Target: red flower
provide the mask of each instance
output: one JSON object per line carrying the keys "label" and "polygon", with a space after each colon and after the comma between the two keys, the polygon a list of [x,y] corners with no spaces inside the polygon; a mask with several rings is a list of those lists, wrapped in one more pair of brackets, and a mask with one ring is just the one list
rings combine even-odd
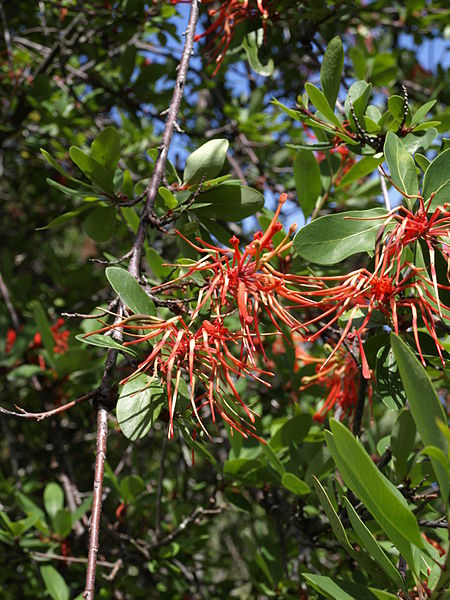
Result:
{"label": "red flower", "polygon": [[8,329],[6,333],[5,348],[5,352],[7,353],[11,352],[12,349],[15,343],[17,336],[17,332],[13,329]]}

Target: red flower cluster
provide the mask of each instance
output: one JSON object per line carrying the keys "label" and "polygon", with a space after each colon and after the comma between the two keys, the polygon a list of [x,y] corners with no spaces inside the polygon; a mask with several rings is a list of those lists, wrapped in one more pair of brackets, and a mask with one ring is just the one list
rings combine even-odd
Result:
{"label": "red flower cluster", "polygon": [[[68,340],[70,333],[68,330],[61,330],[65,323],[63,318],[59,318],[55,324],[50,327],[52,334],[54,342],[54,346],[53,351],[57,354],[62,354],[66,352],[68,348]],[[42,347],[42,336],[40,332],[37,332],[34,337],[33,342],[29,345],[30,349],[36,349]]]}
{"label": "red flower cluster", "polygon": [[[217,65],[214,71],[213,76],[218,72],[233,38],[235,29],[238,24],[249,18],[261,17],[264,29],[266,21],[269,17],[268,9],[264,5],[264,0],[226,0],[219,3],[219,7],[209,9],[208,13],[212,20],[211,25],[202,33],[195,36],[194,40],[198,41],[203,38],[212,37],[204,50],[208,51],[212,50],[211,60],[216,62]],[[171,0],[171,4],[177,4],[187,0]],[[215,0],[203,0],[203,3],[211,3]]]}

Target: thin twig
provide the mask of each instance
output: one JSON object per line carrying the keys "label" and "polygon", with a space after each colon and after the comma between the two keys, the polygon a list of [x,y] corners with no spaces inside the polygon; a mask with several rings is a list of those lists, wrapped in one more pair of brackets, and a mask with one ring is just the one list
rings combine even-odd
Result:
{"label": "thin twig", "polygon": [[157,193],[165,168],[169,149],[183,94],[186,76],[193,48],[195,31],[198,17],[198,0],[192,0],[187,30],[181,60],[178,67],[178,71],[173,94],[169,108],[168,115],[153,173],[146,189],[147,200],[142,213],[129,267],[129,272],[138,278],[141,258],[152,210]]}
{"label": "thin twig", "polygon": [[39,421],[50,417],[56,414],[62,413],[79,404],[93,398],[96,394],[96,390],[89,393],[63,405],[51,410],[37,413],[29,412],[22,408],[17,406],[16,407],[19,412],[10,411],[0,406],[0,413],[10,416]]}
{"label": "thin twig", "polygon": [[16,332],[18,332],[20,327],[18,316],[16,312],[13,304],[10,297],[9,291],[4,281],[4,280],[2,275],[0,271],[0,292],[4,298],[7,309],[10,315],[13,326]]}
{"label": "thin twig", "polygon": [[377,167],[377,168],[379,175],[382,193],[386,209],[389,211],[391,210],[391,205],[387,187],[383,172],[380,166]]}
{"label": "thin twig", "polygon": [[[59,560],[59,561],[84,564],[88,562],[88,558],[83,558],[67,556],[64,556],[52,553],[46,553],[35,551],[29,553],[32,558],[41,559]],[[99,566],[112,569],[117,571],[117,565],[121,566],[123,563],[122,559],[118,559],[118,560],[114,562],[102,561],[98,561],[97,564]]]}

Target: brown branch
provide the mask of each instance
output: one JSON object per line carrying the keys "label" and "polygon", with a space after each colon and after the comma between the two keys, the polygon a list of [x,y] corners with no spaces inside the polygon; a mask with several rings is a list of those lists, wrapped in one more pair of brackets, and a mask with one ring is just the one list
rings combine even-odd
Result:
{"label": "brown branch", "polygon": [[[70,563],[77,563],[84,564],[88,562],[88,558],[83,558],[67,556],[64,556],[52,553],[46,553],[35,551],[29,553],[32,559],[44,559],[57,560]],[[118,559],[116,562],[100,561],[97,562],[97,565],[103,567],[112,569],[116,574],[118,569],[123,563],[122,559]]]}
{"label": "brown branch", "polygon": [[26,419],[33,419],[39,421],[50,417],[56,414],[62,413],[79,404],[93,398],[97,393],[96,391],[92,391],[72,401],[51,410],[37,413],[29,412],[22,408],[17,406],[16,407],[19,412],[10,411],[0,406],[0,413],[10,416]]}
{"label": "brown branch", "polygon": [[147,200],[141,216],[140,222],[128,271],[138,279],[140,271],[140,262],[153,207],[159,185],[163,176],[173,133],[177,119],[184,89],[185,81],[193,48],[195,31],[198,18],[198,0],[192,0],[190,13],[183,52],[178,68],[174,91],[169,108],[166,124],[162,137],[162,142],[159,148],[158,155],[152,175],[146,189]]}
{"label": "brown branch", "polygon": [[13,326],[16,332],[18,332],[20,327],[18,316],[15,309],[10,297],[9,291],[4,281],[4,280],[2,275],[0,271],[0,292],[4,298],[7,309],[10,315]]}
{"label": "brown branch", "polygon": [[90,528],[90,536],[85,590],[83,594],[84,600],[92,600],[94,597],[95,577],[97,561],[100,520],[102,505],[102,496],[104,469],[104,464],[106,457],[106,450],[107,428],[108,411],[104,408],[100,407],[97,413],[97,449],[95,466],[94,489]]}

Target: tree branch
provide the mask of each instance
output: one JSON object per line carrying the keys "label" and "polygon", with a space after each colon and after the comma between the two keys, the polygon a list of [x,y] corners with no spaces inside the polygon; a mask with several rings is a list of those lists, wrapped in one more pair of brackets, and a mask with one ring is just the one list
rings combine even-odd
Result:
{"label": "tree branch", "polygon": [[17,406],[16,407],[19,412],[10,411],[0,406],[0,413],[10,416],[26,419],[33,419],[39,421],[50,417],[56,414],[62,413],[79,404],[95,397],[97,392],[94,390],[72,401],[51,410],[37,413],[29,412]]}

